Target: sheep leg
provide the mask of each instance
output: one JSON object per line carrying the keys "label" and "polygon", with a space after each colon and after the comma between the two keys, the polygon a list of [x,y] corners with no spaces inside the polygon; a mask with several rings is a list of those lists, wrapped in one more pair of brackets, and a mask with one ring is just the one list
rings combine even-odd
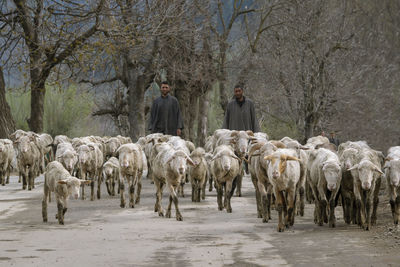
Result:
{"label": "sheep leg", "polygon": [[272,189],[272,187],[273,186],[269,185],[267,187],[267,205],[268,219],[271,219],[271,203],[273,196],[272,191],[271,193]]}
{"label": "sheep leg", "polygon": [[125,208],[125,193],[124,195],[125,188],[125,184],[123,176],[122,178],[121,176],[119,184],[120,198],[120,206],[121,208]]}
{"label": "sheep leg", "polygon": [[167,211],[165,217],[167,218],[171,218],[171,208],[173,200],[173,198],[171,194],[170,193],[169,199],[169,203],[167,207]]}
{"label": "sheep leg", "polygon": [[107,193],[110,195],[112,195],[111,188],[111,181],[110,183],[108,178],[105,182],[107,190]]}
{"label": "sheep leg", "polygon": [[32,190],[33,186],[33,178],[34,180],[33,175],[34,177],[33,169],[32,167],[29,168],[28,177],[28,190]]}
{"label": "sheep leg", "polygon": [[134,177],[130,177],[129,181],[128,179],[129,191],[129,206],[130,208],[134,208],[135,203],[134,203],[135,198],[134,193],[135,195],[135,189],[136,181],[133,181]]}
{"label": "sheep leg", "polygon": [[58,212],[57,216],[56,216],[59,222],[59,224],[64,225],[64,207],[62,202],[61,199],[58,198],[57,200],[57,204]]}
{"label": "sheep leg", "polygon": [[115,179],[113,179],[110,185],[111,196],[115,196]]}
{"label": "sheep leg", "polygon": [[161,204],[162,198],[162,192],[164,187],[164,183],[159,182],[157,179],[154,179],[154,184],[155,184],[157,189],[156,196],[156,200],[154,212],[158,212],[159,216],[163,217],[164,216]]}
{"label": "sheep leg", "polygon": [[394,224],[398,224],[400,220],[400,196],[397,196],[395,202],[395,211]]}
{"label": "sheep leg", "polygon": [[95,181],[95,177],[94,175],[92,176],[91,174],[92,179],[91,179],[92,181],[90,185],[91,189],[91,199],[89,200],[94,201],[94,189],[95,183],[94,185]]}
{"label": "sheep leg", "polygon": [[196,187],[194,183],[194,181],[192,181],[192,202],[193,202],[197,201],[195,199],[195,194],[196,188],[194,187]]}
{"label": "sheep leg", "polygon": [[[335,199],[332,197],[329,202],[329,227],[334,228],[336,226],[335,209]],[[344,203],[341,204],[344,205]],[[333,197],[333,194],[332,195]]]}
{"label": "sheep leg", "polygon": [[10,174],[11,172],[10,167],[11,169],[10,164],[7,169],[7,177],[6,184],[9,184]]}
{"label": "sheep leg", "polygon": [[202,182],[201,191],[202,192],[201,195],[201,199],[204,200],[205,200],[206,183],[206,178],[204,178]]}
{"label": "sheep leg", "polygon": [[[177,196],[175,187],[171,185],[169,185],[170,195],[170,201],[172,197],[172,199],[174,203],[176,211],[176,220],[178,221],[182,221],[183,219],[181,214],[179,210],[178,203],[178,196]],[[169,206],[169,210],[170,212],[170,208]]]}
{"label": "sheep leg", "polygon": [[44,192],[42,202],[42,214],[43,222],[47,222],[48,221],[47,210],[47,199],[49,195],[49,189],[45,182],[44,187]]}
{"label": "sheep leg", "polygon": [[209,176],[209,180],[208,178],[209,184],[209,191],[210,193],[213,189],[213,178],[210,174]]}
{"label": "sheep leg", "polygon": [[[81,199],[84,200],[85,198],[85,186],[84,184],[80,187],[82,188],[81,193]],[[85,180],[86,180],[86,172],[85,174],[82,170],[80,173],[81,178],[80,176],[80,179]]]}
{"label": "sheep leg", "polygon": [[256,201],[257,213],[257,217],[259,218],[263,218],[262,211],[261,195],[259,191],[258,185],[258,181],[256,176],[255,175],[251,175],[251,179],[255,189]]}
{"label": "sheep leg", "polygon": [[243,176],[243,170],[241,171],[242,173],[237,176],[236,179],[237,186],[236,191],[236,195],[237,197],[241,197],[242,193],[241,195],[241,191]]}
{"label": "sheep leg", "polygon": [[23,176],[21,171],[19,171],[19,176],[18,183],[21,183],[21,180],[22,176]]}
{"label": "sheep leg", "polygon": [[221,184],[215,181],[215,184],[214,182],[217,192],[217,198],[218,208],[219,210],[223,210],[223,208],[224,208],[222,203],[223,189]]}
{"label": "sheep leg", "polygon": [[278,232],[283,232],[285,229],[283,222],[282,214],[283,212],[283,205],[282,201],[283,201],[281,192],[278,191],[278,189],[274,188],[274,192],[276,200],[276,206],[278,213],[278,229],[277,227]]}
{"label": "sheep leg", "polygon": [[286,199],[288,208],[287,215],[285,219],[285,225],[288,229],[289,227],[294,225],[295,202],[296,200],[296,192],[292,190],[288,191]]}
{"label": "sheep leg", "polygon": [[233,186],[233,182],[230,180],[228,180],[225,185],[225,196],[226,204],[225,206],[227,213],[232,213],[231,200],[231,198],[233,194],[234,190]]}
{"label": "sheep leg", "polygon": [[28,176],[26,172],[26,168],[25,166],[22,174],[22,189],[24,190],[26,189],[28,180]]}
{"label": "sheep leg", "polygon": [[139,204],[140,202],[140,200],[142,185],[141,181],[142,177],[141,179],[142,175],[142,171],[141,173],[140,171],[137,177],[137,190],[135,204]]}
{"label": "sheep leg", "polygon": [[368,231],[369,230],[371,229],[371,218],[373,206],[373,195],[371,194],[371,190],[370,192],[366,192],[367,196],[366,194],[365,200],[366,198],[365,206],[366,220],[364,225],[363,228]]}
{"label": "sheep leg", "polygon": [[102,175],[98,174],[97,177],[98,177],[97,182],[98,182],[97,185],[97,199],[101,199],[101,189],[102,179]]}
{"label": "sheep leg", "polygon": [[3,170],[0,170],[0,184],[1,182],[2,186],[5,186],[5,175],[3,178],[3,172],[4,174]]}
{"label": "sheep leg", "polygon": [[203,187],[199,181],[198,180],[197,187],[197,195],[196,193],[197,198],[196,202],[200,202],[201,198],[202,187]]}
{"label": "sheep leg", "polygon": [[379,202],[379,193],[381,185],[381,178],[378,178],[376,181],[375,186],[373,198],[373,206],[371,218],[371,225],[375,225],[376,224],[377,216],[377,209]]}
{"label": "sheep leg", "polygon": [[261,204],[262,208],[261,212],[262,212],[263,223],[267,223],[269,219],[268,210],[267,205],[268,207],[267,191],[266,193],[265,185],[259,181],[258,180],[257,186],[261,199]]}
{"label": "sheep leg", "polygon": [[299,189],[299,194],[300,206],[299,215],[303,217],[304,216],[305,202],[305,190],[303,186],[302,185]]}

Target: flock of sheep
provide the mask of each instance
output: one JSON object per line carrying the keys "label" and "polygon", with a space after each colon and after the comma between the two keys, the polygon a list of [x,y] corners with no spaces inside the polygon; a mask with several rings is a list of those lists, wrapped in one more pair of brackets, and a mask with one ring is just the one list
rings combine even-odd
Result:
{"label": "flock of sheep", "polygon": [[[179,137],[159,134],[151,134],[141,138],[134,144],[130,138],[120,136],[114,137],[104,137],[90,136],[71,139],[60,134],[53,139],[49,134],[39,134],[18,130],[7,139],[0,139],[0,182],[4,185],[8,183],[11,169],[18,169],[22,188],[30,190],[34,188],[34,178],[45,172],[44,191],[42,203],[43,222],[47,222],[47,204],[51,199],[51,192],[55,196],[58,212],[56,216],[60,224],[64,224],[64,216],[67,210],[67,201],[70,196],[85,199],[85,184],[90,185],[91,189],[90,199],[94,200],[95,186],[97,182],[97,199],[101,198],[101,185],[104,181],[109,195],[120,194],[120,208],[126,207],[125,188],[129,195],[129,207],[134,208],[140,201],[142,179],[148,177],[156,187],[156,199],[154,209],[160,216],[171,217],[171,207],[173,202],[178,222],[183,219],[178,206],[178,197],[184,195],[184,184],[190,182],[192,187],[192,201],[197,202],[205,198],[207,180],[209,184],[209,192],[216,188],[218,209],[232,212],[231,199],[235,191],[237,196],[241,196],[241,186],[244,172],[250,173],[255,190],[258,217],[267,223],[271,217],[271,207],[278,211],[278,232],[283,231],[294,224],[295,215],[303,216],[305,201],[315,202],[314,223],[322,225],[327,222],[331,228],[336,224],[335,209],[340,199],[343,210],[345,223],[356,224],[368,231],[376,221],[381,183],[385,184],[389,195],[394,223],[398,224],[400,217],[400,146],[390,148],[386,157],[380,152],[372,149],[363,141],[342,143],[337,149],[326,137],[319,136],[310,138],[304,146],[297,141],[285,136],[280,141],[268,140],[267,134],[248,131],[233,131],[219,128],[208,138],[204,148],[194,146],[192,142],[183,140]],[[169,202],[166,212],[161,206],[164,187],[169,191]]]}

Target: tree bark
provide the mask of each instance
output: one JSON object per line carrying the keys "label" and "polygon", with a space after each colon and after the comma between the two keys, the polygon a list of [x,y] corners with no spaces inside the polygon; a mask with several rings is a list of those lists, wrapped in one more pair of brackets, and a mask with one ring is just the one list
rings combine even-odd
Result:
{"label": "tree bark", "polygon": [[31,97],[31,114],[29,120],[28,118],[28,123],[30,130],[34,132],[39,133],[43,132],[43,123],[44,109],[45,87],[44,82],[32,80]]}
{"label": "tree bark", "polygon": [[209,107],[208,90],[205,90],[205,93],[200,96],[199,101],[198,123],[197,134],[197,145],[203,147],[204,147],[206,140],[207,135],[208,137],[208,127],[207,129],[208,123],[208,109]]}
{"label": "tree bark", "polygon": [[197,93],[199,89],[195,87],[192,87],[192,91],[190,95],[189,116],[189,140],[193,142],[195,142],[196,138],[195,125],[196,120],[198,117],[199,98],[199,94]]}
{"label": "tree bark", "polygon": [[1,67],[0,68],[0,138],[5,139],[3,138],[8,138],[9,135],[15,131],[15,123],[12,116],[10,108],[7,102],[6,103],[5,84],[4,80],[3,71]]}
{"label": "tree bark", "polygon": [[132,81],[132,82],[128,88],[129,90],[129,114],[130,136],[134,143],[138,140],[138,138],[145,135],[145,113],[144,115],[145,104],[143,100],[144,99],[144,95],[146,83],[145,79],[143,75],[137,77],[136,82]]}

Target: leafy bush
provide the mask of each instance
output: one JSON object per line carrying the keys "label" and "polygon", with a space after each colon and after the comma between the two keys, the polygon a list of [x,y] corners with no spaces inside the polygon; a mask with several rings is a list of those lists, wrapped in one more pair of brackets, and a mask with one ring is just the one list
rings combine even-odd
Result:
{"label": "leafy bush", "polygon": [[[87,135],[97,132],[97,125],[92,120],[90,115],[94,105],[94,97],[91,93],[80,91],[75,85],[71,85],[66,89],[47,86],[46,91],[44,111],[44,132],[51,134],[53,136],[63,134],[71,137]],[[18,92],[18,90],[15,90],[7,92],[7,100],[10,106],[12,114],[16,122],[16,126],[18,129],[29,130],[29,128],[26,120],[29,116],[30,112],[30,92]]]}

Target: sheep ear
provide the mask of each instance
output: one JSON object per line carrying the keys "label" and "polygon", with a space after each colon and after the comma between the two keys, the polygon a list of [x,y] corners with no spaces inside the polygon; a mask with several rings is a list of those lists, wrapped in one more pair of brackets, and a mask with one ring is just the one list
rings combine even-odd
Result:
{"label": "sheep ear", "polygon": [[356,164],[354,166],[346,170],[350,171],[353,170],[358,169],[358,166],[360,165]]}
{"label": "sheep ear", "polygon": [[239,132],[235,130],[231,132],[231,137],[237,137],[237,136]]}
{"label": "sheep ear", "polygon": [[272,155],[267,155],[269,156],[265,156],[264,159],[265,160],[270,160],[268,161],[272,160],[273,156],[272,158]]}
{"label": "sheep ear", "polygon": [[377,173],[383,174],[383,173],[380,169],[380,168],[375,165],[374,166],[374,171],[379,172]]}
{"label": "sheep ear", "polygon": [[175,156],[174,155],[170,157],[166,163],[168,163],[175,159]]}
{"label": "sheep ear", "polygon": [[67,181],[65,180],[60,180],[59,179],[58,184],[67,184]]}
{"label": "sheep ear", "polygon": [[385,159],[385,163],[386,161],[390,161],[394,159],[390,157],[386,157]]}
{"label": "sheep ear", "polygon": [[301,145],[299,148],[303,150],[308,150],[311,148],[307,147]]}
{"label": "sheep ear", "polygon": [[90,185],[92,182],[92,180],[84,180],[80,179],[81,184],[83,184]]}
{"label": "sheep ear", "polygon": [[195,163],[189,156],[186,157],[187,163],[188,163],[193,166],[197,166],[198,164],[199,163]]}
{"label": "sheep ear", "polygon": [[253,131],[249,130],[246,131],[246,132],[248,136],[254,136],[254,135]]}
{"label": "sheep ear", "polygon": [[301,160],[296,157],[290,156],[286,156],[286,160],[299,161]]}

